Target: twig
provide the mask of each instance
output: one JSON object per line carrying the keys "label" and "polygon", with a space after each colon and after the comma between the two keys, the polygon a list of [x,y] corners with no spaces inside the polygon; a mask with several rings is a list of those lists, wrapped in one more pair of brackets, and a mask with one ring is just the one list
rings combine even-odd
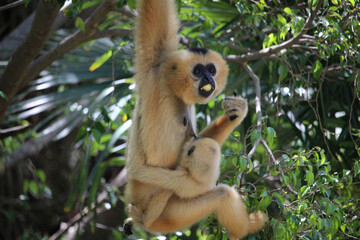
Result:
{"label": "twig", "polygon": [[350,109],[349,124],[349,131],[350,137],[352,140],[357,150],[358,146],[356,142],[353,137],[352,129],[351,118],[352,120],[353,107],[356,97],[360,102],[359,92],[358,94],[357,87],[357,80],[359,73],[359,72],[355,75],[354,82],[354,96],[351,105]]}
{"label": "twig", "polygon": [[255,152],[258,147],[259,143],[260,143],[260,139],[256,140],[252,148],[248,154],[247,156],[250,160],[251,159]]}
{"label": "twig", "polygon": [[20,125],[15,127],[4,129],[0,129],[0,138],[5,136],[9,136],[13,134],[16,134],[23,131],[28,129],[29,126],[30,128],[30,124],[26,124],[24,125]]}
{"label": "twig", "polygon": [[127,6],[122,7],[120,10],[119,8],[119,12],[131,18],[134,18],[138,16],[138,15],[136,11],[129,10],[131,9]]}
{"label": "twig", "polygon": [[280,52],[281,50],[289,48],[298,43],[303,35],[309,30],[311,26],[313,21],[317,15],[317,13],[321,6],[322,6],[323,0],[320,0],[317,5],[315,9],[311,11],[311,15],[310,16],[306,21],[304,26],[300,32],[295,36],[288,40],[277,45],[266,48],[256,52],[253,52],[240,55],[241,56],[235,55],[229,55],[225,57],[227,61],[235,63],[239,63],[241,64],[245,62],[250,61],[256,60],[261,58],[265,58],[276,53]]}
{"label": "twig", "polygon": [[0,7],[0,12],[3,11],[7,10],[8,9],[16,7],[23,4],[25,1],[26,0],[18,0],[18,1],[11,3],[8,4]]}
{"label": "twig", "polygon": [[256,94],[255,101],[256,106],[257,122],[257,130],[258,130],[262,131],[261,130],[262,121],[261,123],[262,118],[261,101],[260,102],[261,96],[260,80],[258,77],[254,72],[249,66],[246,62],[242,64],[244,65],[243,66],[246,71],[252,79],[253,80]]}
{"label": "twig", "polygon": [[261,143],[265,148],[271,159],[274,164],[276,161],[276,160],[271,150],[263,138],[261,138]]}

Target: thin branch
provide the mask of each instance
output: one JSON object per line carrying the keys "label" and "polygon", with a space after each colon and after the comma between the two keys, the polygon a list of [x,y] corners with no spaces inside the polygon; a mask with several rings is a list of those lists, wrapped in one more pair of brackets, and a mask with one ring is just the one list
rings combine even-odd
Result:
{"label": "thin branch", "polygon": [[5,136],[10,136],[16,134],[17,134],[26,130],[30,127],[30,124],[24,124],[26,125],[22,125],[10,128],[4,129],[0,129],[0,138],[7,137]]}
{"label": "thin branch", "polygon": [[[256,105],[257,123],[257,130],[261,132],[262,126],[262,119],[261,100],[260,102],[261,96],[260,80],[259,78],[254,72],[250,66],[245,62],[243,66],[246,71],[252,79],[253,80],[256,94],[255,101]],[[265,141],[261,136],[255,143],[253,147],[248,155],[249,158],[251,158],[255,152],[260,142],[263,146],[264,146],[267,152],[270,157],[272,163],[275,164],[276,160],[271,150]],[[298,195],[298,192],[294,190],[291,186],[288,185],[287,188],[293,193],[297,195]],[[283,178],[284,174],[280,166],[279,165],[279,171]]]}
{"label": "thin branch", "polygon": [[270,148],[267,144],[265,140],[262,138],[261,141],[261,143],[265,148],[270,157],[270,158],[274,164],[276,161],[276,160]]}
{"label": "thin branch", "polygon": [[8,9],[16,7],[23,4],[25,1],[26,0],[18,0],[18,1],[11,3],[8,4],[0,7],[0,12],[4,11]]}
{"label": "thin branch", "polygon": [[256,140],[254,144],[252,149],[250,151],[247,156],[250,160],[256,151],[256,149],[257,149],[261,139],[257,139],[259,140]]}
{"label": "thin branch", "polygon": [[120,9],[119,8],[119,12],[129,17],[130,18],[136,18],[138,15],[136,11],[129,10],[131,9],[126,5],[127,6],[125,6]]}
{"label": "thin branch", "polygon": [[261,132],[262,119],[261,100],[261,95],[260,80],[259,78],[249,66],[246,62],[242,64],[244,68],[254,82],[254,86],[256,94],[255,101],[256,106],[257,122],[257,130],[260,130]]}
{"label": "thin branch", "polygon": [[85,22],[85,31],[83,32],[80,30],[69,36],[62,41],[55,47],[45,54],[41,56],[36,60],[32,63],[27,71],[26,76],[22,84],[24,86],[31,80],[37,77],[41,71],[45,69],[51,65],[53,61],[62,57],[66,53],[74,49],[82,43],[86,41],[93,40],[93,36],[95,36],[98,32],[97,28],[100,24],[102,20],[106,17],[107,13],[114,9],[115,5],[115,0],[107,0],[102,2],[102,3],[94,12]]}
{"label": "thin branch", "polygon": [[322,6],[323,0],[320,0],[317,5],[315,9],[311,11],[311,15],[310,16],[306,21],[304,26],[300,32],[297,35],[290,39],[277,45],[266,48],[256,52],[253,52],[240,55],[241,56],[235,55],[229,55],[225,57],[227,61],[235,63],[244,63],[244,62],[256,60],[261,58],[265,58],[276,53],[280,52],[281,50],[289,48],[298,43],[303,35],[310,29],[313,22],[321,6]]}
{"label": "thin branch", "polygon": [[356,99],[358,99],[360,102],[359,92],[357,90],[357,80],[359,73],[359,72],[355,75],[354,82],[354,86],[353,91],[354,89],[354,95],[350,108],[349,119],[348,123],[349,127],[349,131],[350,137],[351,138],[353,143],[354,143],[356,150],[358,147],[358,146],[356,142],[353,137],[352,128],[352,123],[351,123],[353,111],[354,108],[353,107]]}

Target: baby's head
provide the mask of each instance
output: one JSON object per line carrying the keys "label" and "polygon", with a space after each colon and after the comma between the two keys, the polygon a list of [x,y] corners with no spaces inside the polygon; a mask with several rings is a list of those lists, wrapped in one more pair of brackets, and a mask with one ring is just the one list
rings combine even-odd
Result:
{"label": "baby's head", "polygon": [[192,140],[186,143],[184,147],[184,152],[179,164],[182,167],[187,168],[192,176],[199,176],[214,175],[214,173],[218,175],[220,162],[221,152],[220,146],[215,140],[208,138],[197,138],[199,139]]}

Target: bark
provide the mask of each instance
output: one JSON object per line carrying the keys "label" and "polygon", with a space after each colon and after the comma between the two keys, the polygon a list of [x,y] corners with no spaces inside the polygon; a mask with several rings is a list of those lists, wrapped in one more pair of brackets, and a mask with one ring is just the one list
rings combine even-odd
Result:
{"label": "bark", "polygon": [[51,3],[43,0],[39,2],[30,32],[28,36],[20,47],[19,47],[11,58],[6,68],[0,78],[0,90],[8,97],[8,101],[0,97],[0,123],[5,115],[6,110],[9,105],[11,100],[18,91],[26,74],[26,71],[33,60],[38,56],[50,34],[52,25],[59,11],[59,7],[56,0]]}

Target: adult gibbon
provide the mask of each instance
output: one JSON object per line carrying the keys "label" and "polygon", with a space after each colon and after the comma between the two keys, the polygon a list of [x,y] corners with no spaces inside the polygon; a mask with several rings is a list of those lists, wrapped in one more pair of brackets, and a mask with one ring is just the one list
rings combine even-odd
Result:
{"label": "adult gibbon", "polygon": [[[201,176],[192,177],[186,169],[177,166],[185,151],[191,151],[184,147],[185,143],[197,137],[195,126],[195,112],[193,104],[198,103],[206,103],[222,91],[225,86],[228,73],[228,66],[221,56],[216,52],[202,48],[193,48],[185,50],[177,50],[179,41],[177,37],[178,25],[175,4],[173,0],[139,0],[137,7],[139,16],[137,20],[135,39],[136,48],[135,69],[136,73],[135,77],[138,95],[127,145],[127,164],[128,182],[125,194],[126,205],[135,206],[139,211],[156,213],[152,216],[148,216],[146,230],[153,232],[167,233],[182,229],[191,225],[212,213],[216,214],[220,224],[225,227],[231,239],[235,239],[243,237],[262,228],[267,220],[267,216],[261,212],[249,215],[237,191],[229,186],[220,184],[205,192],[202,185],[197,181]],[[210,138],[217,142],[220,147],[236,126],[240,124],[247,113],[247,101],[239,97],[226,97],[222,103],[225,113],[199,133],[199,138]],[[196,154],[195,157],[202,161],[207,155]],[[156,196],[169,192],[168,197],[162,198]],[[148,210],[149,205],[156,210]],[[198,144],[206,143],[206,141],[199,141]],[[196,169],[200,173],[205,169]],[[128,211],[130,218],[132,211]]]}

